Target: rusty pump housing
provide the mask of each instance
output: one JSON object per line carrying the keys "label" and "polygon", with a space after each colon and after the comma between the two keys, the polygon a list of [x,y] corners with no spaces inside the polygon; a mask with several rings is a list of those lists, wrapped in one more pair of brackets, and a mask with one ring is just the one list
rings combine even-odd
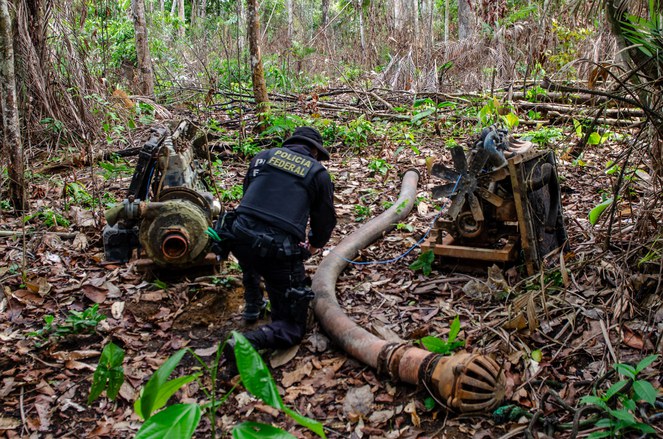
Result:
{"label": "rusty pump housing", "polygon": [[422,244],[422,250],[431,250],[445,262],[452,262],[457,265],[483,263],[513,263],[520,259],[524,262],[529,275],[534,274],[540,267],[545,256],[553,251],[567,246],[567,235],[564,227],[559,185],[556,171],[555,154],[551,151],[537,150],[532,143],[517,141],[504,130],[492,126],[483,130],[478,139],[472,143],[467,157],[461,145],[451,150],[454,169],[440,163],[433,165],[430,173],[449,182],[432,189],[433,198],[439,200],[446,198],[452,200],[448,211],[436,221],[429,239]]}
{"label": "rusty pump housing", "polygon": [[191,144],[188,140],[191,136],[191,127],[188,121],[182,121],[172,133],[168,127],[153,128],[149,139],[142,147],[127,195],[123,202],[107,210],[105,214],[107,222],[103,232],[105,257],[107,261],[127,262],[136,248],[143,250],[148,258],[142,265],[154,264],[162,268],[187,268],[192,266],[216,263],[215,255],[209,252],[210,240],[207,231],[222,210],[221,204],[212,194],[203,177],[205,172],[198,160]]}

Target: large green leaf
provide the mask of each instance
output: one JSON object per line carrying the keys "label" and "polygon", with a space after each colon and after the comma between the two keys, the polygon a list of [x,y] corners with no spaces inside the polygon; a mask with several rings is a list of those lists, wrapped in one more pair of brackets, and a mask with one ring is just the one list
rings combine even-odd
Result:
{"label": "large green leaf", "polygon": [[411,123],[415,123],[421,120],[422,119],[427,117],[433,114],[436,110],[435,108],[428,108],[414,115],[411,119]]}
{"label": "large green leaf", "polygon": [[603,399],[606,401],[610,400],[613,396],[621,391],[630,381],[628,380],[622,380],[612,385],[611,386],[606,393]]}
{"label": "large green leaf", "polygon": [[644,358],[637,364],[635,369],[636,373],[636,374],[640,372],[650,365],[651,364],[657,359],[659,355],[655,354],[648,356]]}
{"label": "large green leaf", "polygon": [[608,207],[613,203],[613,199],[612,197],[600,203],[592,209],[589,213],[589,220],[592,225],[595,225],[598,221],[601,215],[606,209]]}
{"label": "large green leaf", "polygon": [[186,352],[186,349],[181,349],[174,354],[167,360],[162,365],[153,375],[144,387],[141,397],[135,402],[134,408],[138,416],[143,418],[148,419],[156,408],[156,402],[161,399],[160,389],[165,385],[170,375],[177,366]]}
{"label": "large green leaf", "polygon": [[642,380],[638,380],[633,383],[633,389],[637,400],[643,400],[647,402],[652,405],[654,405],[656,401],[657,395],[657,390],[648,381]]}
{"label": "large green leaf", "polygon": [[239,370],[242,382],[247,390],[253,395],[272,407],[282,410],[284,406],[271,373],[258,353],[248,340],[240,333],[233,331],[233,336],[235,340],[234,351],[238,370]]}
{"label": "large green leaf", "polygon": [[293,435],[279,428],[266,424],[251,422],[244,422],[234,427],[232,431],[232,435],[234,439],[297,439]]}
{"label": "large green leaf", "polygon": [[137,433],[134,439],[184,439],[191,438],[201,418],[201,408],[196,404],[177,404],[171,406],[149,418],[145,422]]}
{"label": "large green leaf", "polygon": [[284,407],[284,412],[298,423],[312,431],[322,438],[326,438],[323,427],[321,423],[315,420],[309,418],[288,407]]}

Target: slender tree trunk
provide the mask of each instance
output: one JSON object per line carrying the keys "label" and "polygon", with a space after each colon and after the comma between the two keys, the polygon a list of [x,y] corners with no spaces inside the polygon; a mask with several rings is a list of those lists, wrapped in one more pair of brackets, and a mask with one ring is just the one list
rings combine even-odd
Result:
{"label": "slender tree trunk", "polygon": [[180,27],[178,31],[178,34],[182,39],[185,35],[186,22],[185,13],[185,7],[184,0],[178,0],[178,16],[180,24]]}
{"label": "slender tree trunk", "polygon": [[445,1],[444,22],[444,44],[448,43],[449,31],[449,0]]}
{"label": "slender tree trunk", "polygon": [[294,24],[293,26],[294,20],[293,15],[293,0],[286,0],[287,22],[287,36],[289,44],[292,44],[293,40],[293,32]]}
{"label": "slender tree trunk", "polygon": [[199,16],[203,22],[206,18],[207,2],[207,0],[202,0],[201,3],[200,12]]}
{"label": "slender tree trunk", "polygon": [[329,0],[322,0],[322,4],[321,6],[322,11],[321,25],[323,29],[327,24],[328,20],[329,6]]}
{"label": "slender tree trunk", "polygon": [[160,10],[162,14],[164,13],[165,9],[165,0],[159,0]]}
{"label": "slender tree trunk", "polygon": [[171,17],[173,17],[175,16],[175,12],[177,7],[179,3],[179,0],[173,0],[172,4],[171,5],[171,9],[170,13]]}
{"label": "slender tree trunk", "polygon": [[27,210],[26,184],[24,177],[24,160],[19,121],[14,62],[13,39],[11,23],[7,0],[0,0],[0,87],[2,99],[1,106],[2,110],[4,154],[9,158],[8,174],[9,178],[9,195],[15,210],[21,212]]}
{"label": "slender tree trunk", "polygon": [[471,0],[458,0],[458,14],[459,40],[464,40],[469,38],[472,36],[474,29],[474,14],[471,6],[469,2]]}
{"label": "slender tree trunk", "polygon": [[132,0],[132,11],[134,24],[138,71],[138,81],[141,94],[151,97],[154,97],[154,83],[152,62],[149,49],[148,42],[147,27],[146,25],[144,0]]}
{"label": "slender tree trunk", "polygon": [[261,57],[260,38],[260,24],[258,10],[258,0],[248,0],[248,27],[249,45],[252,74],[252,79],[254,95],[258,117],[258,124],[255,130],[259,132],[266,130],[265,122],[268,109],[269,109],[269,102]]}
{"label": "slender tree trunk", "polygon": [[357,0],[357,5],[359,20],[360,45],[362,52],[362,58],[364,58],[366,49],[365,39],[364,22],[364,18],[362,0]]}

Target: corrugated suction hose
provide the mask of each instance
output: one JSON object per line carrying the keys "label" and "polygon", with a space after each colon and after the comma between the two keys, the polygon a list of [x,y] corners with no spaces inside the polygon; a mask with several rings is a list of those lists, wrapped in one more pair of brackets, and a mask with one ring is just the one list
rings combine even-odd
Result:
{"label": "corrugated suction hose", "polygon": [[504,397],[504,376],[499,366],[492,358],[478,354],[463,352],[447,357],[405,344],[387,342],[360,327],[343,312],[336,298],[335,287],[338,276],[357,253],[391,229],[410,213],[415,201],[419,174],[416,170],[409,170],[404,175],[399,199],[386,211],[361,227],[343,240],[323,259],[314,276],[312,288],[316,296],[313,302],[314,312],[324,330],[345,352],[394,379],[423,386],[440,401],[452,409],[464,412],[488,410],[497,406]]}

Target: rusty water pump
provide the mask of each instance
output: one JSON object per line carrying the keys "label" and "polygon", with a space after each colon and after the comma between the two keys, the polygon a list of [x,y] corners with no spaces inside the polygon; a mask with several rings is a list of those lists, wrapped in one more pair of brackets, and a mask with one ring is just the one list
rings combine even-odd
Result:
{"label": "rusty water pump", "polygon": [[191,127],[187,121],[182,121],[172,133],[168,127],[153,128],[149,139],[142,147],[127,195],[123,202],[106,211],[107,224],[103,232],[105,255],[107,261],[127,262],[136,248],[143,250],[148,258],[144,265],[154,264],[158,267],[181,268],[216,263],[216,257],[209,251],[210,239],[206,232],[222,209],[220,202],[213,196],[203,177],[204,171],[197,158],[189,139]]}

